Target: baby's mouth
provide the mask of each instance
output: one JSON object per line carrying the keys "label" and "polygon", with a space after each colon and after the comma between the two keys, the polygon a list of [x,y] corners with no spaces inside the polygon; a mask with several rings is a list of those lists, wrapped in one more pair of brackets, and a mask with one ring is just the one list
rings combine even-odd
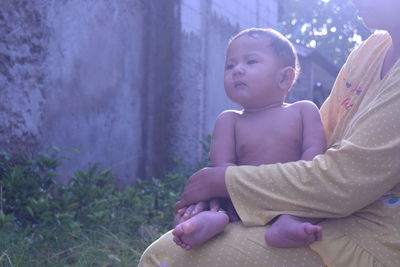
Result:
{"label": "baby's mouth", "polygon": [[239,81],[235,81],[237,82],[234,82],[234,87],[236,88],[240,87],[247,86],[244,82]]}

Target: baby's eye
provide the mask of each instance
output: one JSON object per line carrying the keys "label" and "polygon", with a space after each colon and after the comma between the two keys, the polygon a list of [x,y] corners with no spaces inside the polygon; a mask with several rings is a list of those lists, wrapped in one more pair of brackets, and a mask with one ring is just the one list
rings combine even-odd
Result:
{"label": "baby's eye", "polygon": [[225,69],[228,70],[232,69],[234,66],[233,64],[229,64],[225,66]]}
{"label": "baby's eye", "polygon": [[259,61],[253,59],[252,60],[248,60],[247,63],[248,64],[255,64]]}

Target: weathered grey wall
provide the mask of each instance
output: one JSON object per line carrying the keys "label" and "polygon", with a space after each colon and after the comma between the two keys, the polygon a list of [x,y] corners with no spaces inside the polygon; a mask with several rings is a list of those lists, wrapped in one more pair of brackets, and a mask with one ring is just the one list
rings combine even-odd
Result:
{"label": "weathered grey wall", "polygon": [[52,26],[52,34],[49,45],[48,69],[49,79],[49,91],[45,107],[42,128],[42,143],[50,142],[64,147],[77,148],[81,154],[64,166],[69,169],[82,168],[89,162],[99,162],[111,169],[124,180],[131,179],[135,176],[143,176],[153,174],[153,169],[161,172],[167,155],[170,132],[168,120],[172,120],[169,92],[173,91],[173,83],[172,72],[174,63],[173,56],[175,32],[174,1],[137,1],[127,0],[91,1],[72,0],[62,2],[54,1],[52,7],[47,10],[47,17]]}
{"label": "weathered grey wall", "polygon": [[49,1],[45,14],[50,36],[47,48],[48,54],[46,62],[46,100],[43,106],[41,128],[41,145],[51,144],[70,149],[76,149],[80,151],[79,155],[74,155],[63,165],[64,171],[86,168],[88,163],[99,162],[115,171],[123,181],[128,174],[137,172],[143,148],[141,144],[142,132],[141,118],[144,112],[147,93],[141,90],[145,85],[144,75],[147,66],[143,64],[147,40],[143,32],[148,8],[140,1],[123,0],[119,1],[83,1],[79,0],[59,1]]}
{"label": "weathered grey wall", "polygon": [[275,1],[238,0],[107,0],[1,0],[0,6],[0,150],[15,152],[38,151],[49,145],[55,145],[68,150],[80,150],[79,155],[73,155],[62,167],[65,179],[73,170],[86,168],[88,164],[98,162],[114,171],[122,182],[129,183],[137,177],[161,175],[175,156],[190,164],[200,159],[202,153],[199,141],[203,135],[210,133],[216,116],[223,110],[234,106],[226,99],[223,89],[223,67],[226,45],[229,37],[241,29],[253,26],[273,26],[276,21],[276,5]]}
{"label": "weathered grey wall", "polygon": [[34,1],[10,1],[6,0],[0,2],[0,123],[0,148],[4,150],[30,152],[34,151],[40,139],[40,132],[39,125],[42,118],[42,107],[44,100],[46,87],[45,82],[45,63],[47,55],[48,31],[41,13],[42,7],[41,3]]}

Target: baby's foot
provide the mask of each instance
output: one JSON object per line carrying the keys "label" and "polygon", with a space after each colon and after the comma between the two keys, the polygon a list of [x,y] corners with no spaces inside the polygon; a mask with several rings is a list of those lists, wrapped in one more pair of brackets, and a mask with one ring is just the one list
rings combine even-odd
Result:
{"label": "baby's foot", "polygon": [[303,219],[293,216],[289,215],[281,215],[272,225],[265,234],[265,238],[268,244],[272,246],[279,247],[297,247],[308,246],[314,242],[322,239],[322,227],[318,225],[314,225],[308,222]]}
{"label": "baby's foot", "polygon": [[185,249],[190,249],[195,246],[203,243],[207,240],[214,236],[222,231],[229,222],[229,218],[225,213],[221,212],[204,211],[185,221],[177,225],[172,232],[174,236],[173,241],[178,245]]}
{"label": "baby's foot", "polygon": [[174,219],[173,221],[174,225],[175,226],[183,222],[184,221],[181,215],[179,214],[175,214]]}

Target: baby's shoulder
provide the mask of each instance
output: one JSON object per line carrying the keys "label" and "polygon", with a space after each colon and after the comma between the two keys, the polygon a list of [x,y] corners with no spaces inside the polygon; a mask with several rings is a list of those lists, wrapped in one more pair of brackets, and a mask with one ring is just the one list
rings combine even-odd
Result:
{"label": "baby's shoulder", "polygon": [[218,115],[217,120],[217,122],[223,121],[224,122],[234,122],[236,119],[242,115],[243,115],[243,111],[235,110],[226,110],[224,111]]}
{"label": "baby's shoulder", "polygon": [[311,101],[307,100],[302,100],[289,104],[287,104],[287,107],[293,109],[302,113],[319,113],[319,109],[316,105],[316,104]]}
{"label": "baby's shoulder", "polygon": [[220,113],[218,117],[237,117],[243,115],[243,110],[235,110],[231,109],[233,110],[226,110],[221,113]]}
{"label": "baby's shoulder", "polygon": [[319,109],[313,102],[309,101],[299,101],[292,104],[293,108],[295,108],[298,113],[301,117],[303,122],[305,122],[316,123],[321,124],[321,117]]}

